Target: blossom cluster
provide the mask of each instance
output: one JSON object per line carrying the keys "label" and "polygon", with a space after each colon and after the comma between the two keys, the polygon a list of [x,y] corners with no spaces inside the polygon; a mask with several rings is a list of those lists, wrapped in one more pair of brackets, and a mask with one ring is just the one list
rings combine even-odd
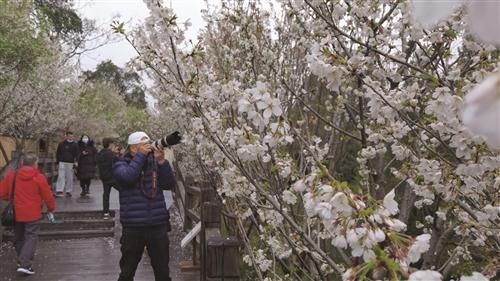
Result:
{"label": "blossom cluster", "polygon": [[[203,13],[207,23],[195,46],[184,42],[185,25],[178,22],[172,10],[161,6],[160,1],[147,0],[151,13],[143,28],[130,34],[140,55],[134,67],[145,69],[155,82],[153,92],[160,102],[159,110],[168,129],[182,128],[186,133],[185,148],[181,148],[183,170],[210,181],[229,212],[238,215],[238,234],[245,243],[245,261],[261,280],[273,280],[280,271],[293,280],[325,280],[327,274],[342,276],[345,280],[378,279],[440,280],[462,261],[469,261],[470,250],[480,247],[484,255],[496,256],[499,238],[499,213],[498,199],[500,156],[485,145],[484,138],[476,135],[464,125],[462,118],[465,94],[497,67],[498,58],[494,56],[495,49],[468,36],[462,10],[457,10],[451,19],[427,30],[413,23],[409,3],[386,1],[338,1],[280,0],[280,9],[273,9],[256,2],[224,0],[220,6],[209,8]],[[491,272],[469,272],[461,280],[478,280],[493,276]],[[492,265],[476,263],[472,269],[477,271]],[[344,173],[349,165],[356,167]],[[243,228],[249,224],[251,232]]]}

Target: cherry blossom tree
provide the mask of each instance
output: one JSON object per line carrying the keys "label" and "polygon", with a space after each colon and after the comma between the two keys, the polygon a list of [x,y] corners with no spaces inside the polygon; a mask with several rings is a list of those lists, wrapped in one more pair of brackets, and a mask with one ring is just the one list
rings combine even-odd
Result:
{"label": "cherry blossom tree", "polygon": [[498,198],[500,157],[466,127],[461,120],[465,94],[499,65],[498,49],[475,40],[466,29],[463,9],[456,10],[452,17],[429,29],[412,23],[409,3],[402,1],[352,1],[282,0],[278,10],[255,1],[222,1],[219,6],[209,8],[203,13],[207,24],[196,43],[187,42],[183,34],[190,24],[179,22],[173,11],[162,6],[161,1],[146,0],[150,15],[142,28],[127,33],[123,24],[115,23],[115,31],[123,34],[137,50],[136,70],[145,70],[155,82],[153,93],[159,100],[158,108],[164,129],[183,129],[186,133],[183,164],[198,165],[185,170],[207,178],[217,190],[225,209],[236,216],[227,219],[228,229],[235,229],[244,245],[244,261],[254,269],[247,278],[263,280],[330,280],[341,277],[345,280],[439,280],[443,279],[482,280],[496,276],[500,247],[499,218],[500,210]]}
{"label": "cherry blossom tree", "polygon": [[22,150],[24,146],[24,141],[28,138],[36,138],[54,133],[55,131],[63,129],[67,119],[73,114],[74,107],[72,105],[77,95],[78,84],[76,78],[71,78],[73,68],[63,65],[61,57],[54,59],[47,59],[46,64],[40,65],[34,68],[29,79],[19,81],[14,89],[8,88],[0,89],[0,99],[2,106],[0,117],[1,122],[0,129],[1,133],[15,137],[18,144],[18,149]]}
{"label": "cherry blossom tree", "polygon": [[[83,92],[95,90],[102,85],[93,85],[89,87],[77,77],[79,69],[77,58],[86,51],[100,46],[103,41],[112,37],[105,37],[110,31],[100,35],[92,22],[81,18],[73,8],[73,1],[0,1],[0,134],[15,137],[18,150],[23,150],[25,140],[53,134],[61,130],[92,128],[94,132],[99,133],[112,131],[115,135],[133,127],[137,127],[149,117],[146,112],[127,108],[123,103],[123,97],[113,96],[116,100],[106,103],[95,103],[86,107]],[[89,108],[95,109],[109,104],[120,106],[124,108],[105,108],[93,115],[89,115]],[[95,45],[89,46],[88,41],[93,41]],[[85,127],[81,123],[94,125]],[[99,96],[98,101],[106,100]],[[104,87],[109,92],[113,92],[108,88]]]}

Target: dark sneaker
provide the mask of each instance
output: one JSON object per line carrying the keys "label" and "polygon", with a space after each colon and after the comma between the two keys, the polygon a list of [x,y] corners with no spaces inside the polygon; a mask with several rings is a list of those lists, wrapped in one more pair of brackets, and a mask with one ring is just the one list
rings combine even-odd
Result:
{"label": "dark sneaker", "polygon": [[18,273],[21,273],[27,275],[31,275],[35,274],[35,273],[31,267],[29,268],[27,268],[19,267],[17,270]]}
{"label": "dark sneaker", "polygon": [[110,218],[110,213],[104,213],[104,219],[106,220]]}
{"label": "dark sneaker", "polygon": [[59,198],[64,197],[64,193],[62,192],[56,192],[55,197]]}
{"label": "dark sneaker", "polygon": [[66,192],[66,197],[72,197],[72,194],[70,192]]}

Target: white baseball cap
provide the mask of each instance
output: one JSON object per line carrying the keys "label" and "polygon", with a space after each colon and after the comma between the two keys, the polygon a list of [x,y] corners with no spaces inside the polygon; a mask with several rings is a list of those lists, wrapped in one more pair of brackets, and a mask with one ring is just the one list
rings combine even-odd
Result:
{"label": "white baseball cap", "polygon": [[142,143],[150,140],[149,136],[144,132],[140,131],[136,132],[135,132],[129,135],[127,144],[130,145],[132,145]]}

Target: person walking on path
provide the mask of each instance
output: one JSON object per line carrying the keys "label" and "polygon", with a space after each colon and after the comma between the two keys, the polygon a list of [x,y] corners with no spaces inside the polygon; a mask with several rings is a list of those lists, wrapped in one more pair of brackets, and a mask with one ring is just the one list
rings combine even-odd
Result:
{"label": "person walking on path", "polygon": [[117,157],[117,152],[115,152],[116,147],[115,147],[113,139],[109,138],[104,138],[102,142],[103,144],[103,149],[101,149],[97,155],[97,161],[99,176],[102,182],[103,186],[103,208],[104,218],[108,219],[110,215],[109,212],[109,206],[110,194],[111,190],[116,184],[114,178],[112,174],[112,166],[115,161]]}
{"label": "person walking on path", "polygon": [[[120,221],[122,225],[120,270],[121,270],[118,281],[133,281],[136,270],[146,247],[150,257],[156,281],[171,281],[169,270],[169,247],[168,232],[170,231],[169,212],[166,206],[162,189],[171,189],[175,184],[175,176],[169,163],[165,159],[163,149],[154,149],[147,134],[143,132],[134,132],[128,138],[128,146],[126,154],[114,163],[112,172],[117,184],[116,186],[119,192],[120,210]],[[178,143],[181,138],[176,138],[175,142],[169,142],[169,146]]]}
{"label": "person walking on path", "polygon": [[80,182],[80,185],[82,189],[81,196],[85,196],[89,194],[89,190],[91,179],[95,176],[96,170],[96,161],[97,151],[92,140],[86,135],[82,135],[80,141],[78,142],[79,150],[77,172],[77,176]]}
{"label": "person walking on path", "polygon": [[65,133],[65,138],[63,142],[59,143],[56,154],[56,161],[59,166],[58,170],[58,174],[56,186],[56,197],[63,197],[65,191],[68,198],[72,196],[71,192],[73,187],[73,178],[74,170],[73,172],[74,165],[77,165],[77,158],[79,153],[78,149],[78,145],[74,142],[74,138],[73,133],[69,131]]}
{"label": "person walking on path", "polygon": [[35,153],[29,152],[23,156],[21,163],[21,168],[9,172],[6,176],[0,183],[0,199],[9,200],[12,190],[14,190],[14,197],[15,223],[14,227],[15,237],[15,248],[18,260],[18,267],[17,272],[22,274],[31,275],[35,273],[32,268],[32,264],[36,248],[42,215],[42,202],[44,202],[49,212],[54,213],[56,206],[51,189],[46,178],[38,169],[38,158]]}

